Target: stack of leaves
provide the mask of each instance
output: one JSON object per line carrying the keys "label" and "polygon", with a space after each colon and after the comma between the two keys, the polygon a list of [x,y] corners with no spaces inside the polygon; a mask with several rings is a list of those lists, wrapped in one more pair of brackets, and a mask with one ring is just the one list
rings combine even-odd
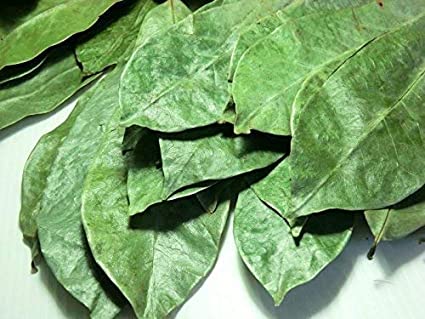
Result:
{"label": "stack of leaves", "polygon": [[0,15],[0,130],[28,116],[52,111],[78,92],[78,103],[65,123],[41,138],[28,160],[23,177],[20,223],[26,242],[30,245],[34,260],[42,256],[62,286],[90,310],[92,318],[112,318],[129,302],[138,318],[163,318],[184,302],[215,264],[229,215],[234,212],[233,233],[239,253],[247,267],[279,305],[290,290],[309,281],[340,254],[351,237],[354,215],[364,213],[377,242],[405,237],[425,224],[425,64],[425,0],[219,0],[188,3],[172,0],[159,4],[151,0],[37,0],[4,1]]}

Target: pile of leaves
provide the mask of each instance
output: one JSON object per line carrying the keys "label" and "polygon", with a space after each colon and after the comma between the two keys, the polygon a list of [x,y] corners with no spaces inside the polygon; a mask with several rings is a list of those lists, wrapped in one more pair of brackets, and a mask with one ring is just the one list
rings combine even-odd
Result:
{"label": "pile of leaves", "polygon": [[376,240],[370,256],[380,241],[402,238],[425,225],[425,0],[220,0],[188,3],[172,0],[160,4],[150,0],[18,0],[6,0],[0,5],[0,129],[7,127],[28,116],[52,111],[78,92],[78,102],[67,121],[40,139],[27,162],[23,178],[20,224],[26,242],[31,246],[34,262],[42,256],[59,282],[97,318],[114,318],[128,302],[139,318],[163,318],[184,302],[213,268],[230,213],[234,214],[233,235],[242,260],[279,305],[290,290],[311,280],[343,251],[352,233],[354,216],[364,214]]}

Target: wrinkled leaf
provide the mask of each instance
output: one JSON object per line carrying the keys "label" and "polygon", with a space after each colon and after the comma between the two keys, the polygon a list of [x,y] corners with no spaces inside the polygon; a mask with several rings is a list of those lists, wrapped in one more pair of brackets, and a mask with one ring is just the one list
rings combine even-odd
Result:
{"label": "wrinkled leaf", "polygon": [[139,33],[139,30],[144,18],[149,11],[155,7],[155,3],[151,0],[131,0],[119,4],[114,9],[103,16],[100,20],[101,24],[92,29],[85,36],[85,40],[76,48],[77,58],[82,63],[84,74],[94,74],[99,72],[109,66],[124,62],[128,59],[132,52]]}
{"label": "wrinkled leaf", "polygon": [[37,218],[38,235],[43,256],[56,278],[73,296],[90,309],[93,317],[102,318],[113,318],[120,310],[119,301],[115,297],[114,288],[94,262],[85,237],[80,216],[82,190],[88,167],[95,160],[99,146],[114,125],[113,119],[119,114],[118,99],[118,91],[120,70],[115,70],[113,74],[108,75],[82,96],[78,103],[76,119],[71,116],[72,121],[64,124],[68,132],[61,140],[60,144],[55,152],[55,157],[50,169],[42,196],[40,209]]}
{"label": "wrinkled leaf", "polygon": [[221,125],[208,127],[170,135],[164,134],[160,137],[160,145],[163,171],[165,179],[164,188],[164,195],[168,196],[185,186],[192,185],[203,181],[224,179],[238,175],[273,164],[288,153],[288,140],[281,138],[259,133],[253,133],[248,136],[234,136],[230,126]]}
{"label": "wrinkled leaf", "polygon": [[67,48],[60,48],[51,52],[43,63],[34,70],[26,75],[0,85],[0,130],[28,116],[50,112],[64,102],[84,85],[89,82],[83,80],[81,72],[76,62],[71,49]]}
{"label": "wrinkled leaf", "polygon": [[61,42],[68,38],[74,34],[84,31],[94,24],[100,15],[110,8],[114,4],[122,0],[99,0],[87,2],[86,0],[23,0],[13,1],[7,0],[2,6],[0,14],[0,70],[7,65],[17,64],[28,61],[40,54],[48,48]]}
{"label": "wrinkled leaf", "polygon": [[262,39],[258,41],[245,52],[237,67],[233,82],[233,96],[236,106],[236,114],[235,133],[248,133],[252,129],[280,135],[291,135],[291,128],[290,124],[294,99],[304,81],[330,63],[360,48],[376,37],[416,17],[425,11],[425,3],[421,0],[408,1],[408,3],[396,0],[387,0],[383,8],[378,6],[375,0],[348,2],[328,1],[330,8],[337,2],[340,9],[330,11],[326,5],[322,8],[324,2],[319,0],[314,8],[320,13],[311,14],[312,10],[308,10],[308,15],[298,18],[305,9],[304,4],[299,8],[290,5],[291,9],[263,20],[255,30],[264,34]]}
{"label": "wrinkled leaf", "polygon": [[24,237],[28,245],[33,250],[33,257],[39,256],[39,251],[37,235],[37,225],[36,221],[41,207],[41,200],[46,187],[48,177],[58,154],[59,148],[72,127],[73,127],[76,119],[85,107],[84,103],[78,103],[67,120],[57,128],[51,132],[44,135],[38,142],[27,161],[24,170],[22,182],[21,208],[19,217],[20,227]]}
{"label": "wrinkled leaf", "polygon": [[174,132],[215,123],[223,118],[223,113],[230,100],[227,77],[232,52],[237,40],[238,34],[243,27],[253,22],[258,18],[286,4],[285,0],[244,0],[242,1],[229,1],[223,5],[220,1],[216,1],[206,9],[201,9],[168,29],[151,38],[136,50],[129,62],[123,76],[120,91],[120,103],[123,109],[123,126],[137,125],[159,131]]}
{"label": "wrinkled leaf", "polygon": [[372,42],[347,61],[324,82],[322,86],[301,110],[292,143],[292,150],[289,158],[291,179],[291,206],[287,216],[294,217],[334,208],[352,210],[375,209],[392,205],[400,201],[420,188],[425,182],[422,158],[425,154],[424,141],[424,131],[425,115],[422,96],[425,92],[424,68],[425,64],[423,31],[425,27],[425,20],[423,16],[412,22],[407,24],[392,32],[388,33]]}
{"label": "wrinkled leaf", "polygon": [[137,48],[150,38],[156,36],[161,31],[186,18],[191,12],[188,8],[182,1],[178,0],[173,0],[173,8],[170,7],[170,1],[166,1],[166,2],[149,11],[146,15],[142,23],[141,29],[144,32],[140,32],[138,37],[136,41],[135,47]]}
{"label": "wrinkled leaf", "polygon": [[207,275],[213,266],[219,250],[220,237],[224,229],[229,209],[229,201],[225,197],[214,215],[207,214],[197,200],[192,197],[175,201],[171,206],[167,203],[153,207],[144,214],[136,216],[129,220],[128,211],[126,179],[127,171],[125,160],[121,152],[122,131],[114,130],[109,132],[94,163],[91,167],[85,185],[82,216],[89,244],[98,263],[129,300],[139,318],[163,318],[184,301],[198,282]]}
{"label": "wrinkled leaf", "polygon": [[418,191],[401,202],[388,209],[374,210],[366,211],[365,215],[370,228],[376,239],[386,241],[400,239],[414,232],[424,226],[425,226],[425,188],[423,188]]}
{"label": "wrinkled leaf", "polygon": [[292,237],[290,228],[284,220],[272,210],[262,203],[251,189],[247,189],[240,194],[235,208],[234,235],[239,252],[244,262],[250,271],[271,295],[276,305],[280,304],[288,292],[292,289],[311,280],[340,254],[346,245],[351,235],[353,219],[351,214],[338,212],[324,214],[323,216],[317,215],[311,218],[304,227],[302,237],[297,241]]}
{"label": "wrinkled leaf", "polygon": [[202,185],[193,185],[174,194],[169,198],[164,190],[164,184],[165,180],[162,168],[161,157],[158,136],[153,132],[146,130],[139,132],[138,142],[133,151],[129,153],[129,168],[127,185],[129,201],[129,211],[131,215],[143,212],[150,206],[161,201],[176,199],[192,195],[207,188],[213,184],[212,182],[206,183],[202,183]]}

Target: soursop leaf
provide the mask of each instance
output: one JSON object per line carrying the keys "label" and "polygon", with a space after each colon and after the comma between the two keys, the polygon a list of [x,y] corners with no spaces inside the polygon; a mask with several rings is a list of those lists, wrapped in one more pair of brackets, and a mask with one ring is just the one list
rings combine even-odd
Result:
{"label": "soursop leaf", "polygon": [[[385,1],[384,7],[380,7],[375,0],[368,1],[340,2],[337,9],[331,9],[338,1],[301,2],[300,6],[289,6],[288,9],[267,19],[250,33],[260,32],[256,36],[261,38],[244,53],[237,66],[233,81],[232,91],[236,109],[235,133],[249,133],[251,129],[282,135],[291,135],[291,119],[293,102],[304,81],[319,70],[353,51],[358,50],[376,37],[416,18],[425,11],[425,4],[422,0],[410,1],[409,3],[392,0]],[[313,15],[314,9],[319,13]],[[261,79],[260,86],[257,79]],[[308,13],[303,16],[304,10]]]}
{"label": "soursop leaf", "polygon": [[425,40],[422,35],[425,24],[425,18],[423,13],[419,18],[405,24],[373,41],[349,59],[326,80],[322,86],[301,110],[292,143],[292,150],[289,159],[291,180],[291,203],[287,217],[296,217],[333,208],[352,210],[377,209],[395,204],[416,191],[425,184],[425,178],[421,160],[425,149],[423,140],[425,117],[422,98],[425,92],[425,59],[422,53],[425,48]]}
{"label": "soursop leaf", "polygon": [[230,206],[227,194],[221,193],[222,199],[214,214],[207,214],[196,198],[190,197],[176,201],[171,204],[165,203],[151,207],[145,214],[140,214],[129,220],[127,196],[127,166],[121,151],[121,146],[124,130],[119,128],[115,130],[108,130],[108,136],[104,140],[95,161],[89,171],[84,189],[82,214],[84,226],[91,249],[98,263],[128,299],[139,318],[162,318],[167,316],[171,311],[184,302],[198,282],[207,275],[214,265],[219,249],[221,236],[224,230]]}
{"label": "soursop leaf", "polygon": [[36,67],[33,71],[25,75],[19,76],[0,85],[0,130],[11,125],[28,116],[47,113],[53,110],[93,79],[84,80],[81,72],[76,62],[71,48],[63,47],[51,51],[41,65]]}
{"label": "soursop leaf", "polygon": [[36,220],[41,208],[41,200],[47,184],[47,179],[57,156],[59,148],[73,126],[76,119],[85,107],[84,103],[78,103],[67,120],[53,131],[44,135],[38,142],[28,159],[25,165],[22,181],[21,192],[21,208],[19,216],[20,227],[26,242],[32,251],[33,259],[40,254],[39,250],[37,232],[38,232]]}
{"label": "soursop leaf", "polygon": [[77,58],[82,63],[84,74],[94,74],[100,72],[109,66],[124,62],[128,59],[132,52],[138,36],[141,25],[147,13],[156,6],[155,2],[151,0],[132,0],[120,3],[112,10],[100,18],[99,24],[92,28],[82,37],[81,42],[76,49]]}
{"label": "soursop leaf", "polygon": [[47,53],[43,54],[32,60],[22,64],[9,66],[0,71],[0,86],[6,83],[23,77],[31,73],[36,70],[43,65],[47,58]]}
{"label": "soursop leaf", "polygon": [[126,126],[138,125],[158,131],[176,132],[215,123],[223,118],[223,113],[230,100],[230,93],[227,80],[228,69],[233,49],[236,44],[239,32],[246,26],[254,22],[260,17],[287,4],[285,0],[246,0],[242,1],[215,2],[206,9],[200,9],[185,19],[147,41],[135,51],[127,66],[122,78],[120,92],[120,103],[123,110],[122,124]]}
{"label": "soursop leaf", "polygon": [[165,178],[162,169],[162,163],[159,144],[159,139],[156,133],[146,130],[139,131],[138,141],[133,151],[129,152],[128,157],[128,175],[127,184],[129,203],[129,209],[130,215],[134,215],[138,213],[143,212],[150,206],[157,203],[168,200],[172,200],[181,198],[195,194],[211,186],[215,182],[208,182],[197,185],[192,185],[179,191],[171,196],[167,196],[167,194],[164,190]]}
{"label": "soursop leaf", "polygon": [[376,239],[376,245],[382,240],[386,241],[400,239],[408,235],[425,226],[425,188],[421,188],[421,189],[401,202],[387,209],[375,210],[370,210],[365,212],[366,219],[370,228]]}
{"label": "soursop leaf", "polygon": [[334,212],[312,216],[304,227],[301,237],[296,240],[292,237],[290,228],[283,218],[278,215],[261,201],[249,187],[239,195],[236,206],[233,230],[236,244],[243,261],[251,272],[270,294],[276,305],[280,304],[288,292],[294,288],[311,280],[340,254],[348,242],[352,232],[353,217],[350,213]]}
{"label": "soursop leaf", "polygon": [[173,5],[170,6],[171,1],[167,1],[161,5],[154,8],[147,13],[142,23],[141,29],[144,32],[140,32],[138,37],[136,41],[135,48],[137,48],[143,44],[148,39],[155,36],[163,30],[182,20],[191,14],[190,9],[182,1],[178,0],[172,0]]}
{"label": "soursop leaf", "polygon": [[161,150],[162,168],[164,175],[164,195],[168,196],[183,187],[205,181],[211,181],[224,179],[269,166],[289,153],[289,139],[258,133],[253,133],[248,136],[235,136],[230,125],[219,125],[206,127],[175,134],[162,134],[159,141]]}
{"label": "soursop leaf", "polygon": [[7,1],[2,7],[0,15],[0,70],[8,65],[18,64],[32,59],[50,47],[60,43],[74,34],[84,31],[91,27],[103,13],[107,11],[111,6],[122,0],[101,0],[88,2],[84,0],[39,0],[35,1]]}
{"label": "soursop leaf", "polygon": [[119,294],[107,279],[94,260],[87,244],[81,221],[81,199],[84,182],[88,168],[95,159],[100,144],[114,126],[113,117],[119,114],[118,95],[119,77],[122,73],[118,69],[109,74],[83,95],[79,100],[76,111],[71,117],[69,122],[63,125],[68,128],[66,134],[61,139],[60,144],[55,151],[55,156],[46,180],[42,195],[40,207],[37,217],[38,236],[43,256],[56,278],[64,287],[72,295],[89,309],[93,317],[102,318],[114,318],[122,306]]}

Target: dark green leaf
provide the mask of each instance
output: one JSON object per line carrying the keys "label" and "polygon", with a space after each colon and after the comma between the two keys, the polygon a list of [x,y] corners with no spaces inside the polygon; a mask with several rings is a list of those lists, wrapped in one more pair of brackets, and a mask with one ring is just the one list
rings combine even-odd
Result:
{"label": "dark green leaf", "polygon": [[86,40],[76,47],[77,59],[81,62],[85,74],[94,74],[100,72],[108,66],[127,61],[132,52],[143,20],[147,13],[157,5],[151,0],[131,0],[118,5],[112,11],[108,13],[100,19],[101,24],[92,29],[85,36]]}
{"label": "dark green leaf", "polygon": [[74,34],[84,31],[94,24],[100,15],[110,8],[114,4],[122,0],[99,0],[87,2],[86,0],[71,0],[67,1],[59,0],[23,0],[11,1],[6,0],[2,7],[0,14],[0,70],[7,65],[17,64],[31,60],[48,48],[65,40]]}

